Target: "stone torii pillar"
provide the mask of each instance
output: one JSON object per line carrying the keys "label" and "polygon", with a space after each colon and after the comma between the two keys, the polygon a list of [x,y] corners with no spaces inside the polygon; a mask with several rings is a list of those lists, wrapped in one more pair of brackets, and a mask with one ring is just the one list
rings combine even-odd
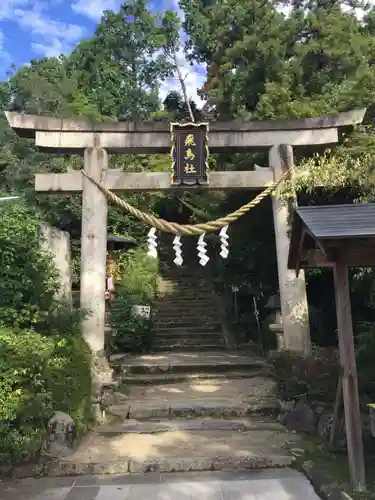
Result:
{"label": "stone torii pillar", "polygon": [[[106,259],[107,251],[107,198],[89,179],[83,178],[82,201],[81,260],[80,291],[80,303],[82,310],[89,312],[83,319],[82,327],[84,337],[93,352],[100,353],[104,352],[105,310]],[[96,180],[101,182],[104,173],[108,166],[108,155],[106,150],[102,148],[86,148],[84,152],[84,170]]]}
{"label": "stone torii pillar", "polygon": [[[133,123],[119,122],[93,122],[85,120],[71,120],[6,112],[6,118],[15,132],[22,137],[34,138],[36,146],[45,151],[66,154],[79,154],[84,156],[84,168],[94,178],[101,181],[107,188],[117,193],[140,191],[172,191],[169,172],[129,173],[120,170],[107,170],[108,153],[170,153],[170,132],[168,123],[158,122]],[[334,144],[338,142],[338,128],[351,127],[362,122],[366,109],[360,109],[332,116],[293,120],[254,122],[217,122],[210,125],[209,145],[211,153],[228,152],[246,152],[256,148],[269,148],[269,167],[259,170],[210,172],[208,186],[200,186],[199,189],[227,190],[232,189],[260,190],[279,178],[283,169],[293,162],[292,148],[316,145]],[[61,194],[83,192],[82,209],[81,304],[83,309],[89,309],[90,314],[83,322],[83,333],[93,352],[99,353],[104,350],[107,200],[102,192],[79,172],[75,171],[61,174],[35,174],[35,189],[40,192]],[[303,274],[297,279],[288,272],[287,267],[289,241],[288,228],[288,207],[276,198],[273,203],[280,293],[283,319],[284,346],[295,351],[309,352],[310,342],[305,284]]]}
{"label": "stone torii pillar", "polygon": [[[287,264],[290,244],[289,225],[291,217],[291,203],[282,200],[277,196],[272,199],[278,270],[279,283],[284,283],[280,288],[280,301],[283,323],[283,348],[301,352],[307,354],[311,352],[311,342],[309,324],[308,306],[304,270],[300,271],[297,277],[295,271],[289,270]],[[289,145],[278,145],[269,149],[269,165],[273,170],[275,180],[279,179],[284,172],[294,165],[293,155],[293,148]]]}

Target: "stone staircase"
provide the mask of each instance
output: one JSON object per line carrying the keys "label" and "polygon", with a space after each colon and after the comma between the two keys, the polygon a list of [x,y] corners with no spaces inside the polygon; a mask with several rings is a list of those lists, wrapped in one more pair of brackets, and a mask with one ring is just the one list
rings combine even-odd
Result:
{"label": "stone staircase", "polygon": [[114,382],[106,386],[101,399],[102,422],[92,430],[72,453],[59,459],[49,470],[49,474],[142,474],[146,473],[259,469],[289,467],[295,459],[289,447],[295,443],[296,435],[288,433],[277,421],[278,404],[274,382],[268,364],[249,350],[231,351],[226,346],[218,317],[215,299],[207,271],[192,261],[194,251],[180,269],[170,262],[172,256],[162,249],[162,279],[160,285],[160,296],[154,307],[153,319],[157,328],[153,353],[145,355],[113,355],[110,360],[114,373]]}
{"label": "stone staircase", "polygon": [[275,416],[278,406],[275,390],[275,385],[266,363],[249,352],[215,351],[203,352],[168,352],[144,356],[117,355],[112,358],[112,365],[116,373],[117,387],[103,397],[103,414],[106,418],[80,444],[77,449],[54,464],[53,474],[110,474],[258,469],[288,467],[294,460],[289,448],[296,440],[296,434],[289,434],[283,426],[278,423]]}
{"label": "stone staircase", "polygon": [[152,350],[156,352],[189,350],[193,351],[225,349],[226,345],[223,333],[213,285],[208,270],[199,265],[197,255],[195,239],[185,238],[183,245],[183,253],[184,263],[180,268],[173,263],[174,256],[172,242],[164,237],[159,244],[160,269],[161,275],[158,286],[159,297],[153,305],[153,317],[155,336]]}
{"label": "stone staircase", "polygon": [[153,318],[155,335],[153,345],[153,351],[186,350],[205,350],[225,348],[226,346],[218,313],[213,288],[208,278],[192,268],[185,267],[181,269],[171,267],[162,277],[159,284],[159,296],[153,307]]}

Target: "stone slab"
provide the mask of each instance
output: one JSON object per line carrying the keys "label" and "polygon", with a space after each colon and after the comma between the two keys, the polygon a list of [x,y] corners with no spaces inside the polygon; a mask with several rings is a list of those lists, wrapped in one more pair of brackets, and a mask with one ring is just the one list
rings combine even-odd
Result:
{"label": "stone slab", "polygon": [[[83,149],[98,147],[105,149],[110,153],[134,153],[138,154],[155,153],[169,153],[171,147],[170,142],[170,132],[149,133],[129,133],[103,132],[99,134],[94,132],[83,132],[79,133],[46,131],[35,131],[35,146],[50,152],[57,152],[65,150],[72,152],[79,152]],[[231,133],[227,131],[211,131],[209,137],[210,151],[214,153],[226,151],[248,151],[254,148],[265,147],[271,147],[275,144],[289,144],[293,146],[332,144],[338,142],[338,132],[336,128],[324,128],[326,129],[259,131],[239,131]],[[145,181],[147,177],[142,174],[143,182],[138,190],[148,190]],[[153,188],[159,190],[161,188]]]}
{"label": "stone slab", "polygon": [[122,383],[126,386],[137,384],[142,385],[153,384],[153,385],[170,383],[194,381],[199,380],[215,379],[217,380],[221,379],[242,378],[250,378],[254,376],[260,376],[271,375],[271,373],[266,367],[261,369],[232,371],[225,373],[214,373],[210,372],[206,373],[175,373],[155,374],[151,375],[147,374],[142,374],[130,375],[121,377]]}
{"label": "stone slab", "polygon": [[126,434],[111,436],[105,436],[92,433],[70,456],[50,467],[48,473],[53,475],[115,474],[223,470],[244,470],[290,466],[295,459],[287,449],[295,442],[296,435],[281,431],[264,429],[255,431],[227,431],[205,430],[197,432],[185,430],[168,431],[156,434]]}
{"label": "stone slab", "polygon": [[96,431],[99,434],[112,434],[131,433],[150,434],[163,432],[172,430],[191,431],[214,430],[239,431],[256,430],[263,430],[286,431],[282,425],[271,420],[267,420],[258,418],[251,418],[240,420],[217,420],[210,418],[199,420],[182,420],[144,421],[128,420],[122,423],[97,426]]}
{"label": "stone slab", "polygon": [[222,415],[233,416],[243,416],[252,411],[260,411],[264,408],[269,409],[277,406],[275,395],[275,381],[270,378],[257,376],[246,379],[209,379],[186,382],[140,386],[132,386],[128,395],[130,408],[127,414],[129,418],[141,420],[152,418],[173,418],[196,417],[209,415],[218,417]]}
{"label": "stone slab", "polygon": [[[142,173],[132,173],[115,170],[110,170],[104,174],[104,184],[106,188],[116,193],[126,192],[147,191],[172,191],[177,188],[171,186],[170,175],[168,172],[147,172],[147,176]],[[258,189],[270,185],[273,181],[273,172],[265,167],[264,171],[220,172],[213,172],[209,173],[209,184],[206,186],[196,186],[201,189],[227,190],[232,189]],[[35,190],[38,192],[62,193],[75,192],[81,192],[83,188],[83,178],[82,173],[78,172],[60,173],[39,173],[35,174]],[[194,186],[188,186],[189,191],[196,189]],[[184,189],[184,186],[179,186],[179,190]]]}
{"label": "stone slab", "polygon": [[107,413],[120,421],[125,419],[146,420],[175,418],[179,419],[183,418],[188,419],[212,416],[217,419],[224,418],[240,418],[253,413],[273,414],[277,409],[278,405],[275,393],[276,383],[271,377],[260,375],[247,378],[233,378],[194,379],[189,381],[139,385],[125,386],[127,393],[127,401],[119,404],[108,406]]}
{"label": "stone slab", "polygon": [[243,472],[211,472],[201,473],[132,475],[112,477],[98,477],[90,476],[79,478],[70,486],[63,486],[58,480],[53,487],[53,478],[46,481],[42,479],[32,481],[26,480],[2,485],[1,492],[1,500],[132,500],[275,500],[319,500],[308,480],[300,473],[288,468],[275,470]]}
{"label": "stone slab", "polygon": [[265,365],[264,361],[260,358],[255,357],[251,351],[238,353],[234,351],[218,352],[213,351],[204,353],[197,352],[193,353],[177,352],[153,355],[131,355],[123,354],[111,355],[110,361],[116,363],[120,363],[124,366],[129,367],[145,366],[146,367],[168,367],[176,365],[183,366],[219,366],[221,365],[228,366],[248,365],[253,366],[254,364]]}
{"label": "stone slab", "polygon": [[[35,138],[35,130],[79,133],[84,132],[116,132],[121,134],[128,132],[137,134],[147,132],[161,133],[170,131],[170,125],[168,121],[142,121],[138,122],[124,121],[94,121],[86,119],[64,119],[46,116],[35,115],[9,111],[4,112],[10,126],[22,137]],[[362,123],[367,108],[358,108],[332,115],[305,118],[253,121],[234,120],[210,123],[210,130],[215,131],[237,132],[244,131],[266,131],[303,130],[345,127]]]}

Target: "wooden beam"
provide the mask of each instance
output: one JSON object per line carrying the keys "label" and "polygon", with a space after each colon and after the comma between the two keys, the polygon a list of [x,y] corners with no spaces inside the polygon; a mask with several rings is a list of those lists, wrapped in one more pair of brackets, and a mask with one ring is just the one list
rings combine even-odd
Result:
{"label": "wooden beam", "polygon": [[[174,191],[187,188],[178,187],[178,188],[170,186],[170,173],[166,172],[153,172],[129,173],[118,170],[108,170],[103,172],[102,177],[102,181],[107,188],[115,192],[142,191]],[[195,189],[228,190],[231,189],[260,189],[270,185],[273,181],[273,173],[271,169],[263,169],[260,171],[235,171],[213,172],[209,172],[209,185],[196,187]],[[49,174],[39,173],[35,175],[35,190],[38,192],[47,192],[51,194],[78,192],[82,191],[83,183],[83,175],[78,171],[60,174]],[[188,190],[192,190],[192,186],[188,186]]]}
{"label": "wooden beam", "polygon": [[[359,249],[355,251],[349,248],[343,248],[341,251],[343,257],[348,267],[375,267],[375,250],[367,249]],[[314,249],[303,252],[300,261],[300,266],[302,269],[317,268],[331,268],[335,265],[335,260],[328,260],[325,254],[319,249]]]}
{"label": "wooden beam", "polygon": [[339,342],[340,360],[342,371],[342,379],[344,406],[350,478],[354,489],[361,491],[366,491],[364,457],[363,453],[362,428],[358,388],[358,382],[353,334],[348,268],[341,256],[334,266],[334,276],[337,322]]}

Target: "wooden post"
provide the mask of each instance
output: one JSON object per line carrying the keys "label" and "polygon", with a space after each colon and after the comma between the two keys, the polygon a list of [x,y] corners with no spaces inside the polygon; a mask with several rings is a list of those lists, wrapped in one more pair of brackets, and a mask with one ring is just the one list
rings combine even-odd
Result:
{"label": "wooden post", "polygon": [[[83,320],[83,334],[93,353],[100,353],[104,351],[105,305],[106,263],[107,233],[107,198],[89,179],[83,178],[82,213],[81,256],[81,292],[80,296],[82,309],[89,312],[88,316]],[[108,162],[107,150],[99,148],[86,148],[84,155],[84,168],[87,173],[97,180],[101,181],[103,171],[107,168]]]}
{"label": "wooden post", "polygon": [[[290,243],[289,228],[290,211],[292,207],[286,202],[278,197],[273,197],[272,201],[276,244],[280,297],[283,325],[284,348],[306,354],[311,353],[311,344],[306,290],[304,273],[302,270],[296,278],[295,270],[288,270],[288,256]],[[279,179],[285,170],[293,165],[293,148],[288,145],[280,145],[271,147],[269,154],[269,164],[272,168],[274,173],[274,180]]]}
{"label": "wooden post", "polygon": [[350,479],[354,488],[359,491],[365,491],[366,487],[362,436],[362,432],[356,363],[351,312],[350,295],[348,268],[345,261],[340,258],[336,262],[334,268],[334,277],[337,321],[339,345],[340,357],[340,361],[342,369],[342,382],[347,442],[348,455]]}

